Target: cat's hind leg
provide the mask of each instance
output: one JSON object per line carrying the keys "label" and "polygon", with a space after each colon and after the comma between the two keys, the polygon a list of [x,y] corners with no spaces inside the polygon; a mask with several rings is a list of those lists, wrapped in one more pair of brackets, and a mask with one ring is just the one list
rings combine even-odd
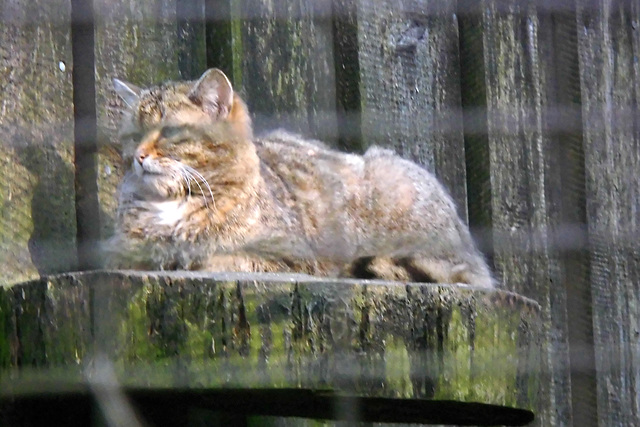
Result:
{"label": "cat's hind leg", "polygon": [[436,259],[418,255],[402,257],[362,257],[349,264],[343,271],[343,276],[366,279],[375,279],[391,281],[431,283],[461,283],[485,287],[493,287],[493,280],[486,266],[482,265],[474,269],[468,263],[462,262],[455,263],[448,260]]}
{"label": "cat's hind leg", "polygon": [[413,279],[407,270],[401,266],[391,257],[372,257],[362,257],[355,260],[343,269],[341,276],[346,277],[365,279],[373,279],[391,281],[397,281],[406,282],[413,281]]}
{"label": "cat's hind leg", "polygon": [[494,281],[484,261],[479,261],[474,263],[456,260],[456,261],[417,256],[399,258],[395,260],[398,265],[405,269],[415,282],[446,283],[461,283],[475,286],[486,287],[494,287]]}

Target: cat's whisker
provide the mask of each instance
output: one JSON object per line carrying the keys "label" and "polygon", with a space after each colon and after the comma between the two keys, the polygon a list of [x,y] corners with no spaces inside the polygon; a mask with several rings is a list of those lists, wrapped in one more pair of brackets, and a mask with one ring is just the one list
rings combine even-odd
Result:
{"label": "cat's whisker", "polygon": [[183,179],[184,179],[188,192],[187,196],[191,196],[192,192],[191,191],[191,182],[193,179],[193,177],[181,168],[179,168],[178,172]]}
{"label": "cat's whisker", "polygon": [[198,180],[192,175],[190,171],[186,170],[183,169],[183,172],[187,180],[189,189],[189,196],[191,196],[191,189],[190,185],[192,181],[193,182],[197,185],[200,190],[200,192],[202,195],[205,203],[205,207],[208,207],[207,199],[204,195],[204,191]]}
{"label": "cat's whisker", "polygon": [[215,201],[213,193],[209,184],[205,177],[199,172],[195,169],[186,165],[182,165],[182,170],[190,176],[198,186],[202,194],[205,201],[205,205],[207,205],[207,199],[205,195],[204,191],[200,183],[201,182],[204,184],[208,191],[215,210]]}
{"label": "cat's whisker", "polygon": [[172,165],[171,170],[172,168],[173,178],[183,180],[186,186],[188,192],[188,196],[192,195],[191,194],[191,188],[190,184],[192,177],[186,173],[185,172],[180,165]]}
{"label": "cat's whisker", "polygon": [[[200,188],[201,192],[203,191],[198,182],[192,175],[189,171],[186,170],[184,165],[177,162],[171,166],[175,178],[180,179],[184,182],[187,192],[187,196],[192,196],[191,181],[195,182]],[[207,206],[206,203],[206,198],[205,201],[205,206]]]}
{"label": "cat's whisker", "polygon": [[213,196],[212,191],[208,182],[204,176],[194,168],[187,166],[185,166],[185,170],[192,175],[192,178],[194,176],[199,179],[200,179],[201,182],[205,184],[208,190],[211,197],[213,198]]}

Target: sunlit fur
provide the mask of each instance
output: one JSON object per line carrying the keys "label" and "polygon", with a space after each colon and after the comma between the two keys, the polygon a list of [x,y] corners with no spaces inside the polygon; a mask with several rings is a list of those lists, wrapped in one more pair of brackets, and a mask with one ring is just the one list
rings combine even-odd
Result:
{"label": "sunlit fur", "polygon": [[283,131],[277,131],[260,138],[252,136],[250,118],[245,104],[233,91],[225,76],[217,70],[209,70],[199,81],[171,83],[143,90],[134,87],[119,94],[133,104],[122,125],[123,153],[127,163],[133,165],[120,186],[116,234],[107,244],[108,266],[117,268],[225,270],[230,271],[289,271],[332,276],[337,275],[407,281],[459,282],[488,287],[494,286],[489,269],[474,245],[468,230],[458,216],[451,198],[432,174],[389,150],[373,147],[362,156],[337,152],[316,141],[306,140]]}

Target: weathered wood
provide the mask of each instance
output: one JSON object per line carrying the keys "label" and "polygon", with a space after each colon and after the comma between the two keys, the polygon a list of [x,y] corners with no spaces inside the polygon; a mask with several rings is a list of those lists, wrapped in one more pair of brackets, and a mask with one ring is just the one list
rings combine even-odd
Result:
{"label": "weathered wood", "polygon": [[360,68],[358,57],[359,48],[358,41],[358,31],[357,2],[350,0],[333,0],[332,5],[333,38],[334,42],[334,64],[336,84],[336,99],[338,135],[337,147],[343,150],[351,152],[363,152],[361,124]]}
{"label": "weathered wood", "polygon": [[640,46],[637,30],[640,3],[636,0],[627,2],[592,2],[578,1],[579,52],[581,79],[589,241],[591,250],[591,285],[597,377],[598,417],[599,425],[640,425],[640,401],[638,395],[640,380],[640,337],[638,333],[638,320],[640,316],[640,252],[638,214],[640,203],[640,137],[637,121],[640,98],[640,72],[638,61]]}
{"label": "weathered wood", "polygon": [[28,1],[4,1],[0,2],[0,254],[0,286],[37,277],[39,272],[48,273],[67,271],[74,268],[77,262],[75,245],[76,234],[73,145],[72,60],[70,25],[70,2],[66,0],[55,0],[44,3]]}
{"label": "weathered wood", "polygon": [[72,0],[71,5],[72,12],[71,19],[72,46],[74,62],[73,71],[73,87],[75,155],[75,166],[76,196],[75,207],[77,222],[77,235],[78,269],[83,270],[98,264],[97,259],[96,242],[100,240],[100,229],[98,220],[100,216],[96,162],[97,144],[96,146],[97,132],[95,94],[95,65],[93,13],[93,3],[81,0]]}
{"label": "weathered wood", "polygon": [[550,137],[550,143],[545,147],[548,166],[545,172],[548,176],[546,192],[553,208],[549,210],[549,219],[558,226],[549,236],[554,256],[560,256],[556,263],[549,295],[549,305],[551,313],[551,332],[549,342],[553,362],[551,391],[553,406],[550,410],[558,421],[555,425],[572,425],[589,426],[597,424],[597,414],[596,384],[591,309],[592,300],[589,282],[589,256],[586,232],[585,177],[580,90],[580,76],[578,56],[578,41],[575,2],[567,0],[561,8],[548,10],[543,8],[539,9],[540,29],[539,46],[546,88],[546,105],[544,113],[545,131]]}
{"label": "weathered wood", "polygon": [[95,174],[98,188],[99,218],[95,219],[94,227],[99,229],[101,238],[110,235],[116,203],[115,195],[117,186],[127,166],[121,163],[116,135],[123,103],[113,92],[112,79],[117,77],[142,86],[146,86],[168,80],[189,79],[197,78],[206,68],[204,25],[204,0],[192,0],[180,2],[176,0],[161,1],[97,0],[93,2],[95,34],[95,82],[98,149]]}
{"label": "weathered wood", "polygon": [[201,76],[206,68],[206,23],[205,6],[206,0],[182,0],[176,2],[177,30],[178,60],[178,69],[181,78],[188,80],[195,79]]}
{"label": "weathered wood", "polygon": [[[236,88],[241,90],[253,116],[255,129],[258,133],[280,127],[332,143],[337,140],[336,107],[331,18],[331,4],[330,0],[285,2],[276,0],[228,0],[212,4],[222,4],[214,16],[219,19],[221,13],[229,13],[230,28],[223,27],[219,34],[222,40],[211,40],[221,45],[222,49],[216,47],[217,58],[210,57],[210,66],[231,65],[232,70],[224,70],[230,75]],[[231,42],[226,38],[231,35]]]}
{"label": "weathered wood", "polygon": [[282,275],[125,272],[86,272],[61,275],[21,284],[0,292],[0,325],[5,325],[0,338],[0,389],[6,393],[17,392],[31,380],[45,378],[54,390],[83,382],[83,370],[100,356],[112,360],[120,384],[127,387],[208,387],[328,389],[365,397],[448,399],[464,402],[481,402],[539,410],[541,323],[539,304],[510,292],[461,286],[327,280],[301,275]]}
{"label": "weathered wood", "polygon": [[565,282],[574,278],[566,278],[564,260],[554,236],[563,229],[565,218],[561,208],[562,196],[562,167],[558,139],[550,124],[557,113],[557,95],[550,85],[555,83],[555,67],[553,51],[543,46],[553,35],[553,27],[541,20],[543,9],[539,10],[533,5],[514,1],[506,2],[489,0],[469,13],[477,12],[481,20],[486,102],[487,138],[489,158],[469,160],[488,168],[490,178],[492,241],[496,273],[504,285],[510,289],[541,301],[548,332],[545,358],[549,377],[545,385],[544,408],[538,421],[541,425],[563,425],[571,423],[569,402],[566,397],[570,394],[567,345]]}
{"label": "weathered wood", "polygon": [[481,4],[473,0],[458,0],[459,13],[459,25],[461,77],[461,95],[463,114],[464,140],[467,187],[467,202],[469,222],[472,232],[482,251],[486,254],[488,262],[492,267],[493,237],[490,232],[492,225],[490,171],[488,165],[489,151],[486,110],[486,83],[484,62],[483,31]]}
{"label": "weathered wood", "polygon": [[[362,136],[364,148],[375,144],[395,149],[402,156],[413,160],[435,173],[451,193],[463,218],[467,219],[465,151],[463,137],[458,49],[459,45],[455,0],[441,1],[404,0],[399,2],[363,0],[357,2],[358,53],[355,59],[359,62]],[[346,5],[341,8],[347,10],[354,7]],[[351,3],[337,0],[338,4]]]}

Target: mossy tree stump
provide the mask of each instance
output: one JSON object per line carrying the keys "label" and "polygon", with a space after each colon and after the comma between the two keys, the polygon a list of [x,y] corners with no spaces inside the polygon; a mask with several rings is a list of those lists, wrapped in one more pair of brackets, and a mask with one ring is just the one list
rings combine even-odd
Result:
{"label": "mossy tree stump", "polygon": [[234,274],[177,272],[84,272],[53,276],[3,289],[0,293],[0,386],[5,398],[85,383],[87,368],[95,357],[106,357],[113,363],[120,386],[147,389],[281,389],[326,390],[348,395],[370,398],[452,400],[462,402],[477,402],[537,410],[541,367],[541,322],[539,304],[510,292],[453,285],[407,284],[367,281],[324,279],[301,275]]}

